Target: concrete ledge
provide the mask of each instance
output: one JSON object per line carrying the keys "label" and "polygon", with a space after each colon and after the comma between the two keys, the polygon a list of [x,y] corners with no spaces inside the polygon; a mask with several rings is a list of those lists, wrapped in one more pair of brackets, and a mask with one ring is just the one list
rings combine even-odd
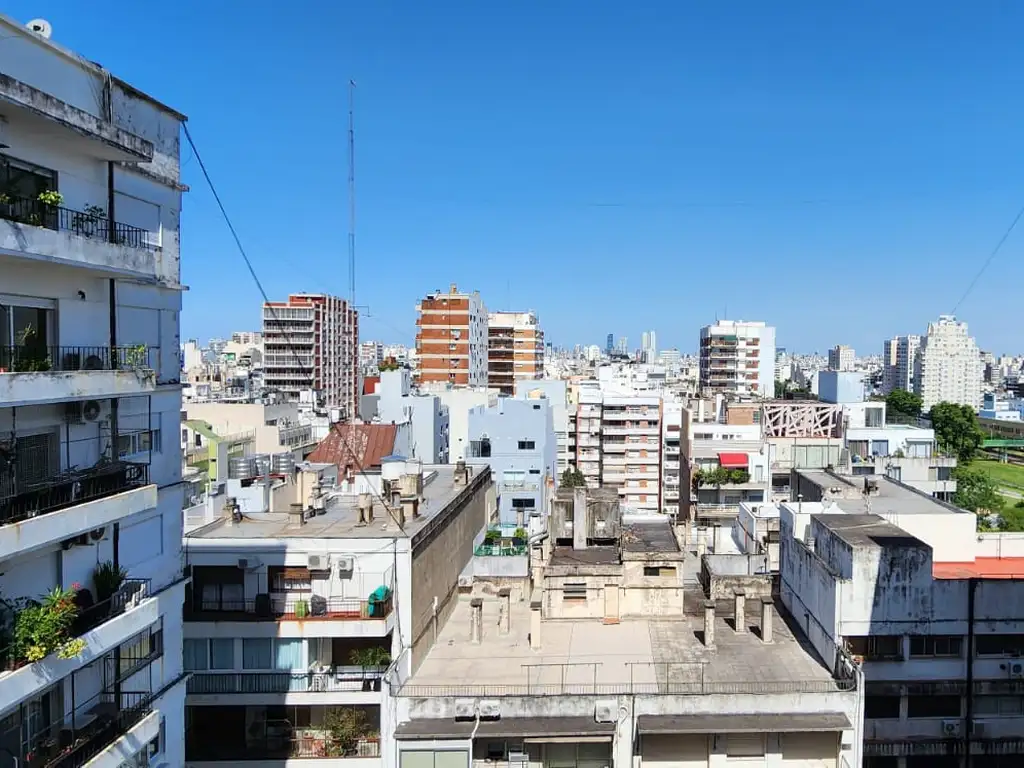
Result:
{"label": "concrete ledge", "polygon": [[153,393],[156,389],[156,375],[152,370],[133,370],[62,371],[0,373],[0,402],[6,407],[14,407],[95,399],[107,399],[115,397],[127,397]]}
{"label": "concrete ledge", "polygon": [[158,500],[157,486],[151,484],[100,499],[83,503],[8,525],[0,526],[0,551],[10,556],[55,543],[104,526],[156,507]]}
{"label": "concrete ledge", "polygon": [[384,637],[395,629],[397,611],[393,610],[384,620],[375,619],[335,621],[269,620],[263,621],[205,621],[185,620],[183,634],[184,638],[329,638]]}
{"label": "concrete ledge", "polygon": [[66,265],[91,267],[114,276],[133,277],[177,284],[177,279],[165,263],[163,250],[133,247],[108,242],[100,239],[83,237],[70,231],[52,230],[47,228],[14,222],[4,219],[0,223],[0,251],[10,255]]}
{"label": "concrete ledge", "polygon": [[99,754],[85,764],[89,768],[119,768],[129,759],[143,750],[150,741],[158,736],[160,732],[160,711],[153,711],[148,714],[125,734],[112,743]]}
{"label": "concrete ledge", "polygon": [[[106,147],[107,151],[101,156],[114,160],[126,160],[149,161],[153,159],[154,147],[151,142],[116,126],[79,108],[66,103],[30,85],[9,76],[0,74],[0,100],[36,116],[58,124],[83,137],[97,141]],[[110,150],[114,150],[114,156],[108,157]]]}

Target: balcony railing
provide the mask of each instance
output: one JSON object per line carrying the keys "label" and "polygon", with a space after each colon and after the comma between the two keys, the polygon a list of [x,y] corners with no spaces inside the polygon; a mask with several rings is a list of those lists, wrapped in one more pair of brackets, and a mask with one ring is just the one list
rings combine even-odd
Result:
{"label": "balcony railing", "polygon": [[364,600],[356,598],[317,598],[284,600],[264,595],[258,599],[238,600],[225,599],[215,600],[195,598],[186,605],[186,618],[195,621],[256,621],[331,620],[335,621],[354,620],[374,620],[385,619],[390,615],[393,605],[393,598],[389,597],[383,600]]}
{"label": "balcony railing", "polygon": [[367,736],[356,738],[350,743],[341,743],[328,732],[302,731],[282,728],[279,735],[265,733],[255,736],[248,736],[243,740],[211,739],[194,732],[186,733],[186,761],[230,761],[225,764],[249,761],[329,758],[380,758],[380,738]]}
{"label": "balcony railing", "polygon": [[110,237],[110,221],[106,216],[78,211],[60,206],[46,204],[37,199],[12,196],[5,194],[0,196],[0,218],[10,221],[60,231],[70,232],[76,235],[95,240],[112,242],[116,244],[137,248],[154,249],[156,244],[150,242],[152,236],[149,230],[117,222],[113,222],[113,238]]}
{"label": "balcony railing", "polygon": [[72,346],[21,345],[17,346],[0,346],[0,373],[33,372],[62,372],[154,369],[159,356],[159,348],[142,345],[109,347],[95,346]]}
{"label": "balcony railing", "polygon": [[386,667],[340,666],[325,672],[297,672],[293,671],[267,672],[194,673],[188,682],[187,693],[192,694],[208,695],[213,694],[271,694],[301,692],[319,693],[324,692],[381,691],[381,683]]}

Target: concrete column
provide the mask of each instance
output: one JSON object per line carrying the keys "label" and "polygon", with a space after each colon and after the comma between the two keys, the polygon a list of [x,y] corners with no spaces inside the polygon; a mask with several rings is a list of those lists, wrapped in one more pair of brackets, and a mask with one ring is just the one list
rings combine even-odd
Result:
{"label": "concrete column", "polygon": [[541,605],[542,607],[541,589],[536,589],[531,598],[530,646],[532,650],[539,650],[541,647]]}
{"label": "concrete column", "polygon": [[697,543],[696,547],[697,557],[699,558],[703,557],[706,553],[707,548],[705,539],[701,538]]}
{"label": "concrete column", "polygon": [[619,696],[618,703],[617,719],[615,729],[612,765],[629,767],[637,764],[641,761],[634,762],[636,749],[634,741],[636,730],[636,721],[632,696]]}
{"label": "concrete column", "polygon": [[471,642],[474,644],[480,644],[482,640],[483,620],[483,602],[482,598],[471,598]]}
{"label": "concrete column", "polygon": [[707,648],[714,648],[714,631],[715,609],[715,602],[712,600],[706,600],[703,602],[704,612],[704,643]]}
{"label": "concrete column", "polygon": [[499,628],[499,634],[506,635],[510,634],[511,610],[511,589],[508,587],[504,587],[499,590],[500,609]]}
{"label": "concrete column", "polygon": [[746,631],[745,620],[745,591],[737,588],[734,592],[734,622],[735,626],[734,628],[737,633],[742,633]]}
{"label": "concrete column", "polygon": [[772,629],[773,601],[770,596],[763,596],[761,599],[761,619],[760,624],[761,638],[764,643],[772,643]]}

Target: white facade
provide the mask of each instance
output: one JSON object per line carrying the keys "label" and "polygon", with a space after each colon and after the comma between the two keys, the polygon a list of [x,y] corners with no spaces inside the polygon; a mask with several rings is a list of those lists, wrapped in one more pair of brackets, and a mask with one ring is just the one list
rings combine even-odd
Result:
{"label": "white facade", "polygon": [[915,362],[916,391],[922,398],[924,411],[939,402],[948,402],[980,408],[982,399],[983,368],[979,350],[973,338],[969,336],[966,323],[959,322],[952,316],[942,315],[935,324],[930,322],[926,336],[922,338]]}
{"label": "white facade", "polygon": [[465,389],[452,389],[420,386],[420,390],[437,396],[448,411],[448,462],[456,462],[466,458],[470,442],[468,414],[471,409],[482,406],[490,407],[496,404],[498,395],[495,390],[479,388]]}
{"label": "white facade", "polygon": [[853,371],[856,358],[854,348],[844,345],[839,345],[829,350],[828,364],[831,371]]}
{"label": "white facade", "polygon": [[702,328],[700,334],[700,387],[707,394],[716,392],[741,396],[774,397],[775,365],[775,329],[762,322],[751,322],[722,320]]}
{"label": "white facade", "polygon": [[[181,663],[182,616],[180,394],[179,130],[184,117],[67,50],[0,15],[0,68],[5,76],[0,91],[7,201],[0,208],[0,452],[7,457],[0,469],[0,587],[6,672],[0,672],[0,753],[26,766],[29,753],[54,754],[69,731],[73,745],[69,764],[118,765],[136,759],[182,766],[185,686]],[[10,647],[11,629],[34,623],[24,600],[36,600],[58,588],[75,595],[78,618],[59,642]],[[108,563],[126,575],[120,582],[101,579],[98,568]],[[41,205],[40,192],[59,193],[49,205]]]}
{"label": "white facade", "polygon": [[883,392],[887,394],[897,389],[911,392],[917,390],[915,367],[915,362],[922,337],[914,335],[896,337],[886,341],[883,348]]}

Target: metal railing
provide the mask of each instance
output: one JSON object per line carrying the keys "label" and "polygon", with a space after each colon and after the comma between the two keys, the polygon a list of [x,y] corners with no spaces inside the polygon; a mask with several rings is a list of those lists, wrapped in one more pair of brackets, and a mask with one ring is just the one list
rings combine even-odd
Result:
{"label": "metal railing", "polygon": [[104,691],[80,704],[69,713],[46,723],[35,723],[34,732],[40,735],[26,743],[24,739],[25,724],[17,724],[8,732],[0,735],[0,744],[23,744],[18,764],[43,768],[82,768],[152,711],[153,694],[149,692],[123,692],[118,695]]}
{"label": "metal railing", "polygon": [[58,372],[154,369],[159,357],[159,348],[142,345],[109,347],[103,346],[54,346],[30,345],[0,346],[0,373],[31,372]]}
{"label": "metal railing", "polygon": [[478,556],[515,556],[526,555],[528,551],[526,545],[520,545],[482,544],[475,547],[474,554]]}
{"label": "metal railing", "polygon": [[339,666],[324,672],[283,671],[279,672],[231,672],[225,673],[197,672],[190,677],[187,686],[188,694],[270,694],[300,692],[326,692],[379,691],[386,667]]}
{"label": "metal railing", "polygon": [[380,758],[379,737],[359,737],[352,743],[342,744],[328,732],[299,731],[297,736],[291,728],[283,728],[279,736],[266,733],[256,736],[248,736],[241,740],[231,740],[226,738],[210,739],[195,731],[186,732],[186,761],[224,761],[241,762],[249,760],[283,760],[295,758],[311,759],[324,758]]}
{"label": "metal railing", "polygon": [[113,221],[113,238],[110,237],[110,221],[105,214],[99,215],[78,211],[60,206],[47,204],[37,199],[2,194],[0,198],[0,219],[60,231],[70,232],[76,235],[95,240],[110,242],[131,247],[152,249],[156,246],[150,242],[150,232],[145,229]]}
{"label": "metal railing", "polygon": [[423,685],[407,684],[401,687],[396,695],[413,698],[444,697],[489,697],[617,695],[764,695],[776,693],[803,694],[850,692],[856,690],[856,680],[793,681],[784,682],[750,681],[741,682],[679,681],[670,680],[646,682],[629,681],[600,683],[505,684],[497,685]]}
{"label": "metal railing", "polygon": [[186,619],[197,621],[211,621],[332,620],[336,621],[353,620],[375,620],[388,618],[392,610],[393,598],[377,601],[354,598],[283,599],[267,597],[259,599],[234,600],[230,599],[202,599],[196,596],[190,603],[186,603]]}

